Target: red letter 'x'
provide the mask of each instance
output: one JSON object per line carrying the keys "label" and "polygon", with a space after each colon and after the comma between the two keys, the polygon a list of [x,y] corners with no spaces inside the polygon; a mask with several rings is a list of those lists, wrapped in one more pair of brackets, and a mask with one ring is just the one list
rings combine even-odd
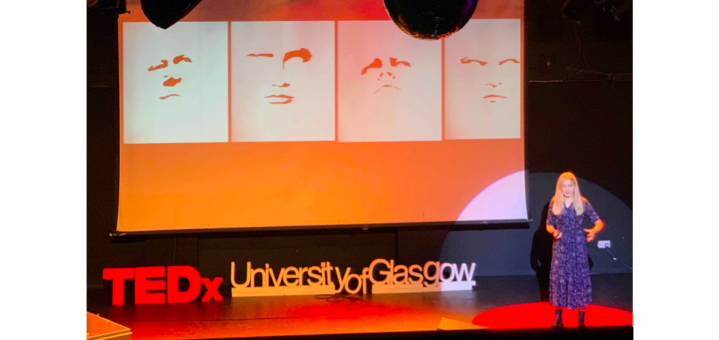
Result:
{"label": "red letter 'x'", "polygon": [[217,301],[223,301],[222,297],[217,290],[217,289],[222,281],[223,277],[215,277],[212,281],[208,278],[201,278],[201,282],[208,289],[202,299],[203,303],[209,301],[213,299]]}

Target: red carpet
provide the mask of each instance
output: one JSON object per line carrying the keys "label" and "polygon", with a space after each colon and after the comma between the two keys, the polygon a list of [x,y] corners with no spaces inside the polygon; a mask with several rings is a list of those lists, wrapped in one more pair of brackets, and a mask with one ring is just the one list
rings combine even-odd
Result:
{"label": "red carpet", "polygon": [[[547,302],[535,303],[513,305],[495,308],[480,313],[473,318],[472,323],[476,325],[493,329],[547,328],[553,325],[555,314],[555,308]],[[609,326],[623,326],[632,325],[633,313],[617,309],[594,305],[590,305],[586,308],[585,323],[586,327]],[[565,327],[577,327],[578,323],[578,310],[563,310],[563,323]]]}

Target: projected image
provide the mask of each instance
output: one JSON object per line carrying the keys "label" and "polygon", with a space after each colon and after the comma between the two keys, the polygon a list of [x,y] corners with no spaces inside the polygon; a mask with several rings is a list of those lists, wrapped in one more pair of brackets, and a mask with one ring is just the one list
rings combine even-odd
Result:
{"label": "projected image", "polygon": [[123,23],[123,105],[124,143],[175,143],[228,142],[227,23],[197,22],[182,22],[166,30],[160,29],[149,23]]}
{"label": "projected image", "polygon": [[525,146],[522,126],[522,20],[525,1],[493,0],[482,5],[482,20],[472,20],[456,34],[444,40],[425,41],[409,36],[396,26],[381,3],[366,7],[366,0],[322,0],[307,7],[303,1],[290,1],[292,6],[277,6],[276,2],[249,0],[244,11],[222,5],[199,5],[187,18],[164,31],[150,23],[137,2],[132,12],[118,16],[121,137],[117,197],[117,232],[294,228],[353,228],[358,225],[387,226],[478,221],[521,221],[527,219],[525,180]]}
{"label": "projected image", "polygon": [[231,46],[232,64],[231,87],[232,95],[231,138],[233,142],[249,141],[335,141],[335,105],[334,22],[231,22]]}
{"label": "projected image", "polygon": [[446,86],[445,139],[485,139],[520,138],[521,104],[521,32],[519,19],[479,19],[470,21],[463,29],[446,40],[445,62]]}
{"label": "projected image", "polygon": [[338,25],[338,139],[342,142],[415,141],[432,141],[441,139],[442,114],[441,109],[441,41],[422,41],[408,36],[400,30],[390,21],[340,21]]}

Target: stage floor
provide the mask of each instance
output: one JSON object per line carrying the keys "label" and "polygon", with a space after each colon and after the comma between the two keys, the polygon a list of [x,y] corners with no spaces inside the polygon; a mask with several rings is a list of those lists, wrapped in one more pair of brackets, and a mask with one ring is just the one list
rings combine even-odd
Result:
{"label": "stage floor", "polygon": [[[442,317],[470,324],[478,313],[505,306],[538,302],[544,299],[535,276],[506,276],[502,277],[476,277],[477,285],[473,291],[432,293],[357,295],[363,301],[351,300],[331,301],[310,296],[230,298],[229,287],[220,287],[224,301],[207,303],[197,302],[181,304],[111,306],[110,301],[110,292],[106,290],[88,291],[88,310],[131,329],[133,339],[192,339],[336,334],[436,331]],[[593,304],[632,312],[632,274],[592,275],[593,289]],[[547,328],[553,323],[554,314],[536,316],[547,320]]]}

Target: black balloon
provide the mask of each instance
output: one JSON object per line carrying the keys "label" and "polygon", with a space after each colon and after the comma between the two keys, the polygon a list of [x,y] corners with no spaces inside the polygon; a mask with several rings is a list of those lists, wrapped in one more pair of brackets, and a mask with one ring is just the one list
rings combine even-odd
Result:
{"label": "black balloon", "polygon": [[161,28],[166,29],[173,25],[183,18],[195,8],[202,0],[141,0],[141,7],[144,13],[150,22]]}
{"label": "black balloon", "polygon": [[434,40],[446,37],[451,35],[459,30],[466,24],[473,14],[477,5],[477,0],[384,0],[384,4],[388,13],[397,26],[403,31],[413,37],[426,40]]}

